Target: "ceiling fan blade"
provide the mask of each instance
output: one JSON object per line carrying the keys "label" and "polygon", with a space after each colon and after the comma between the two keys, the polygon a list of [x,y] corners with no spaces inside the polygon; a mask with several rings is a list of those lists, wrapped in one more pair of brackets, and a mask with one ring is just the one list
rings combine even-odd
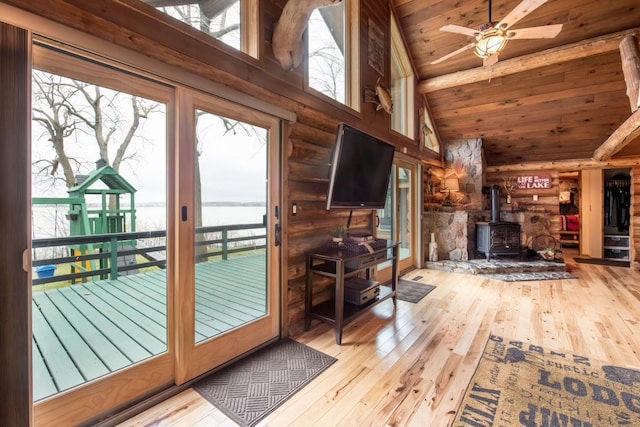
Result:
{"label": "ceiling fan blade", "polygon": [[478,32],[478,31],[473,29],[453,24],[449,24],[444,26],[440,28],[441,31],[445,31],[455,33],[467,35],[473,37],[475,37]]}
{"label": "ceiling fan blade", "polygon": [[434,65],[444,61],[467,50],[472,49],[475,45],[475,43],[471,43],[467,45],[442,57],[436,60],[431,62],[430,64]]}
{"label": "ceiling fan blade", "polygon": [[552,25],[533,27],[507,31],[507,37],[510,39],[526,39],[549,38],[553,38],[557,36],[561,30],[563,25],[561,23]]}
{"label": "ceiling fan blade", "polygon": [[496,63],[498,62],[498,54],[493,54],[495,55],[492,55],[487,58],[483,59],[483,67],[490,67]]}
{"label": "ceiling fan blade", "polygon": [[549,0],[524,0],[516,7],[496,25],[497,28],[501,28],[506,29],[512,26],[519,21],[539,7],[547,2]]}

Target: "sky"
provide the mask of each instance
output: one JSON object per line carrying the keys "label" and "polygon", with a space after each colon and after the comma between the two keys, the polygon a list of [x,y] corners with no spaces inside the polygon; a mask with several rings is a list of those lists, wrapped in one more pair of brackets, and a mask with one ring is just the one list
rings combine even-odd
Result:
{"label": "sky", "polygon": [[[199,158],[203,193],[203,201],[264,202],[266,195],[266,148],[264,142],[266,130],[258,129],[264,139],[256,138],[254,132],[239,129],[225,133],[221,119],[211,114],[205,114],[199,118],[197,130],[201,154]],[[137,132],[138,137],[133,140],[127,152],[136,153],[137,158],[124,163],[120,169],[120,174],[138,190],[135,195],[137,203],[164,203],[166,199],[167,159],[166,121],[165,106],[162,105],[159,111],[152,113],[147,120],[143,121]],[[83,162],[81,174],[86,174],[95,168],[95,162],[100,156],[94,136],[86,132],[76,132],[73,136],[65,140],[65,150]],[[53,159],[55,155],[49,136],[42,126],[34,121],[32,129],[32,157],[34,162],[40,159]],[[32,196],[67,197],[65,185],[61,181],[51,190],[49,180],[43,181],[41,177],[32,173],[33,185]],[[110,148],[110,159],[115,155],[116,144]],[[130,111],[126,107],[128,101],[123,100],[122,111]],[[61,177],[61,169],[57,172]]]}

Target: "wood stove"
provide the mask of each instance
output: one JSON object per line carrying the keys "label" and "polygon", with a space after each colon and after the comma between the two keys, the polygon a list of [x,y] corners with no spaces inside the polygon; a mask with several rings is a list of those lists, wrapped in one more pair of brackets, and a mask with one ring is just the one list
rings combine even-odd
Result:
{"label": "wood stove", "polygon": [[520,228],[520,224],[509,222],[476,222],[476,251],[485,255],[488,262],[490,259],[491,255],[521,255]]}
{"label": "wood stove", "polygon": [[521,255],[520,224],[511,222],[500,221],[499,200],[499,188],[496,184],[491,187],[491,222],[476,222],[476,252],[485,254],[487,261],[490,260],[491,255]]}

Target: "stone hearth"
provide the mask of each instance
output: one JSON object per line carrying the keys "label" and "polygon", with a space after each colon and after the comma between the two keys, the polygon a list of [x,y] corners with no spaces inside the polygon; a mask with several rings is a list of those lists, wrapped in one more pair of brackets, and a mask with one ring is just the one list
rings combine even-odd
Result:
{"label": "stone hearth", "polygon": [[570,273],[565,271],[565,264],[561,262],[554,262],[539,260],[520,261],[516,260],[503,259],[487,261],[484,259],[475,259],[477,260],[461,261],[448,260],[433,262],[427,262],[425,268],[465,274],[477,275],[497,280],[509,282],[518,281],[527,281],[557,279],[570,279],[577,277]]}

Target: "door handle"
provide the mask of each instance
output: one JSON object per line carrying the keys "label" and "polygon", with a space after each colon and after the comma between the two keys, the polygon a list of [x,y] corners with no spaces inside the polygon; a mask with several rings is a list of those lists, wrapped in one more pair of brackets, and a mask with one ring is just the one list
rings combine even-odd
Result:
{"label": "door handle", "polygon": [[276,224],[275,227],[275,247],[280,246],[281,242],[281,228],[280,224]]}

